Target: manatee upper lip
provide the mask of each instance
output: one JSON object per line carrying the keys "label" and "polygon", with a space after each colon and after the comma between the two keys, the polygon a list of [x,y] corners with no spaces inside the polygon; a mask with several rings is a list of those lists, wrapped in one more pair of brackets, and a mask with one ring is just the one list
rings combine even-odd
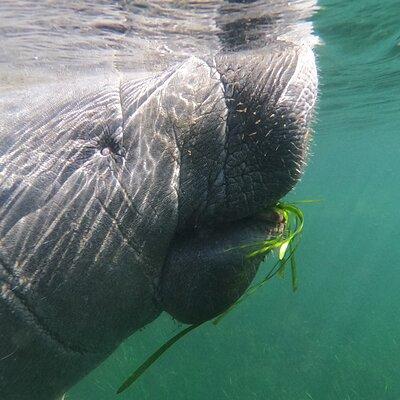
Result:
{"label": "manatee upper lip", "polygon": [[[195,124],[192,128],[193,134],[210,136],[208,146],[197,139],[202,152],[208,152],[209,162],[198,156],[198,160],[181,151],[181,195],[179,199],[190,196],[190,205],[185,199],[185,208],[180,203],[179,228],[232,221],[256,215],[267,207],[272,207],[293,188],[300,178],[306,164],[310,135],[310,124],[317,92],[317,77],[314,56],[310,48],[283,43],[273,49],[258,49],[254,51],[220,54],[212,62],[205,65],[193,59],[198,71],[210,69],[218,82],[209,84],[211,93],[202,105],[204,118],[198,120],[209,129],[203,134]],[[199,162],[200,172],[188,170],[187,164],[193,169],[197,167]],[[209,118],[212,113],[221,116]],[[196,156],[196,147],[192,153]]]}

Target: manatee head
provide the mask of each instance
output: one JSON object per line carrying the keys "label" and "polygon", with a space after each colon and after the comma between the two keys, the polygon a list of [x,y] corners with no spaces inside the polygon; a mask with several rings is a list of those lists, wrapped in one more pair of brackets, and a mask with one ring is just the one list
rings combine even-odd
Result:
{"label": "manatee head", "polygon": [[205,1],[176,6],[175,2],[154,2],[143,8],[131,2],[90,5],[83,2],[53,2],[50,8],[46,2],[0,2],[5,30],[0,103],[0,398],[6,400],[54,400],[107,357],[126,338],[165,311],[184,323],[198,323],[211,319],[228,308],[248,288],[262,259],[250,258],[240,245],[260,241],[277,234],[283,221],[271,209],[299,180],[305,165],[310,136],[310,125],[317,93],[317,76],[313,54],[307,39],[312,35],[294,22],[311,13],[307,5],[290,4],[278,0],[277,4]]}

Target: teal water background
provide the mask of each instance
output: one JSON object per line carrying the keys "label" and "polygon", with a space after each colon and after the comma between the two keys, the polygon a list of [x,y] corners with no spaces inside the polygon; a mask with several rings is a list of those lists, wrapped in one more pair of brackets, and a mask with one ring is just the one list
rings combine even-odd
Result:
{"label": "teal water background", "polygon": [[324,42],[317,50],[321,82],[319,108],[311,157],[304,179],[289,196],[290,200],[323,199],[322,203],[303,206],[306,220],[305,230],[298,254],[299,290],[293,295],[289,279],[273,281],[243,303],[217,326],[206,324],[180,342],[166,354],[125,394],[118,396],[114,394],[121,381],[154,350],[183,327],[165,315],[125,342],[108,360],[70,391],[68,400],[110,400],[114,399],[169,400],[237,399],[310,400],[400,400],[400,298],[399,193],[400,149],[399,121],[400,113],[400,6],[398,1],[369,1],[327,0],[320,3],[321,9],[314,18],[316,31]]}

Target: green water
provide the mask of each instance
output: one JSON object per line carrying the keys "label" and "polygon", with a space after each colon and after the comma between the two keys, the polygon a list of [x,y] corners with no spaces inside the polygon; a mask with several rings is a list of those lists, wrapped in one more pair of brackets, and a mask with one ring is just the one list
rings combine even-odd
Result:
{"label": "green water", "polygon": [[148,355],[182,327],[165,315],[125,342],[111,358],[70,391],[67,398],[73,400],[139,399],[144,400],[220,399],[327,400],[400,400],[400,271],[399,267],[400,249],[398,242],[399,208],[400,136],[398,130],[400,111],[400,7],[397,1],[343,1],[327,0],[320,3],[322,8],[315,18],[315,27],[324,44],[317,49],[321,79],[321,92],[312,155],[306,174],[289,199],[323,199],[323,203],[304,206],[306,226],[298,256],[299,290],[293,295],[289,279],[276,279],[242,304],[216,327],[206,324],[181,341],[162,358],[127,393],[117,397],[114,392],[124,378]]}

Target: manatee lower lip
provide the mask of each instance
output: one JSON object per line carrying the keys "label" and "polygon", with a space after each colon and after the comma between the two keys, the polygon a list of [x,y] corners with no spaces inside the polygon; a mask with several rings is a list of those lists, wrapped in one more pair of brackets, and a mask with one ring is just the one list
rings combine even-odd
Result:
{"label": "manatee lower lip", "polygon": [[213,318],[224,311],[240,297],[249,286],[256,273],[263,256],[247,257],[252,244],[261,242],[273,236],[279,234],[283,220],[278,213],[271,209],[249,217],[232,222],[221,223],[210,226],[202,226],[196,230],[175,236],[165,263],[160,284],[159,301],[163,309],[175,318],[184,323],[199,323]]}

